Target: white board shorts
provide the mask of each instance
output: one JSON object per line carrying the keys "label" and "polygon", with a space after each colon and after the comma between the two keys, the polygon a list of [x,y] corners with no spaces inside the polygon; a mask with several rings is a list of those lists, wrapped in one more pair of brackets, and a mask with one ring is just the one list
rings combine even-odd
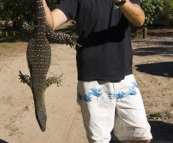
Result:
{"label": "white board shorts", "polygon": [[125,77],[125,79],[115,83],[111,82],[101,81],[94,81],[88,82],[78,81],[77,91],[78,95],[77,100],[81,108],[83,119],[84,124],[88,139],[90,143],[109,143],[111,137],[110,133],[112,129],[116,137],[120,140],[148,140],[153,138],[150,131],[151,129],[146,117],[146,113],[144,107],[143,101],[137,84],[133,74]]}

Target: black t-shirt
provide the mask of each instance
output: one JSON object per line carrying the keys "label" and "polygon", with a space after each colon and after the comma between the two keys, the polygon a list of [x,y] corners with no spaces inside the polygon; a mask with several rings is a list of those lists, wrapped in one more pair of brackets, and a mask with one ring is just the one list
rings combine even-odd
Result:
{"label": "black t-shirt", "polygon": [[[131,44],[129,23],[122,13],[120,9],[115,4],[112,0],[61,0],[60,5],[59,3],[58,8],[63,11],[67,18],[70,19],[76,16],[77,28],[79,37],[77,42],[83,46],[81,47],[76,47],[77,53],[76,58],[77,62],[78,76],[78,80],[86,81],[101,80],[110,81],[110,82],[122,80],[126,74],[127,75],[132,74],[132,49]],[[140,0],[131,0],[131,2],[138,4],[140,3]]]}

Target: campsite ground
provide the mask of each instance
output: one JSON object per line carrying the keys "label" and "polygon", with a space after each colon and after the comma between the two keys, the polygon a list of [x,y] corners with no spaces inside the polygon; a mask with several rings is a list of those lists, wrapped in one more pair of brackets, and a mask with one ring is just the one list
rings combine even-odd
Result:
{"label": "campsite ground", "polygon": [[[48,76],[58,76],[63,72],[63,86],[59,87],[53,85],[46,90],[45,99],[48,119],[47,120],[47,128],[45,133],[41,132],[35,118],[33,100],[32,94],[30,88],[26,85],[20,82],[18,75],[20,70],[25,74],[29,74],[27,65],[25,51],[26,53],[27,42],[14,42],[10,43],[0,43],[0,112],[0,143],[8,142],[9,143],[87,143],[85,132],[82,122],[82,119],[79,106],[76,102],[76,92],[77,78],[75,58],[75,50],[65,45],[52,44],[52,60]],[[142,94],[147,113],[152,129],[154,140],[160,143],[173,143],[173,137],[172,135],[173,131],[173,37],[155,37],[153,38],[132,40],[134,54],[133,71]]]}

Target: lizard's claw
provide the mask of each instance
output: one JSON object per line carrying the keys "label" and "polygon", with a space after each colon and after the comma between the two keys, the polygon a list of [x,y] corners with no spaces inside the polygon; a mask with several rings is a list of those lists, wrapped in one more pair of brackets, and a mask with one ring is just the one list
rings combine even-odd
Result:
{"label": "lizard's claw", "polygon": [[24,75],[20,72],[22,71],[19,71],[19,79],[20,79],[22,83],[26,83],[29,84],[31,79],[28,75]]}
{"label": "lizard's claw", "polygon": [[61,78],[63,74],[63,72],[57,79],[57,84],[58,88],[60,86],[62,86],[63,81],[61,81],[65,78]]}
{"label": "lizard's claw", "polygon": [[20,78],[21,82],[26,83],[24,76],[21,72],[20,70],[19,72],[19,80]]}

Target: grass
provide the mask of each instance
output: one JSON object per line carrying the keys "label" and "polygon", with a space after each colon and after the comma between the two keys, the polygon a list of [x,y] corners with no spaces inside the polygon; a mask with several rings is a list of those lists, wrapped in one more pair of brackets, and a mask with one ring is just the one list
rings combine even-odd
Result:
{"label": "grass", "polygon": [[8,49],[12,47],[12,44],[11,43],[3,42],[5,43],[0,43],[0,47],[5,48],[3,49]]}
{"label": "grass", "polygon": [[157,120],[163,116],[159,113],[153,113],[155,114],[151,114],[147,115],[147,119],[152,120]]}

